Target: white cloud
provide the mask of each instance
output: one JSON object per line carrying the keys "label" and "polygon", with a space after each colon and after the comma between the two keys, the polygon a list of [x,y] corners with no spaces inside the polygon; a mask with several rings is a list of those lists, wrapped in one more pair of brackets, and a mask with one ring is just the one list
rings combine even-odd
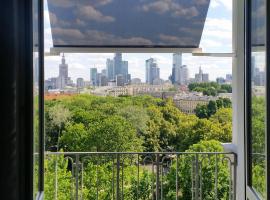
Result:
{"label": "white cloud", "polygon": [[212,0],[210,4],[210,7],[213,8],[221,7],[225,8],[229,11],[232,11],[232,8],[233,0]]}
{"label": "white cloud", "polygon": [[115,18],[111,16],[107,16],[103,14],[99,11],[95,9],[95,8],[91,6],[86,6],[82,5],[78,7],[77,13],[81,18],[98,22],[105,22],[103,23],[110,22],[114,22],[115,20]]}
{"label": "white cloud", "polygon": [[[169,12],[175,17],[182,17],[189,18],[193,17],[198,16],[199,13],[196,7],[193,6],[189,7],[184,7],[178,3],[172,0],[160,0],[149,3],[145,3],[144,5],[142,5],[140,9],[145,12],[153,11],[159,14],[163,14]],[[204,0],[200,0],[202,1]]]}

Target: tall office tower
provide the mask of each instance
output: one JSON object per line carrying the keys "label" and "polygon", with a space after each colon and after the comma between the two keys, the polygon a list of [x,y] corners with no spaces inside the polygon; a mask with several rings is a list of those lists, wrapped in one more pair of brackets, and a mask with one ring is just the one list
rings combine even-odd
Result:
{"label": "tall office tower", "polygon": [[204,74],[201,68],[201,66],[199,69],[199,73],[197,74],[195,74],[195,82],[200,83],[205,82],[209,82],[209,74]]}
{"label": "tall office tower", "polygon": [[119,74],[122,74],[122,54],[120,53],[115,53],[114,60],[114,74],[115,76]]}
{"label": "tall office tower", "polygon": [[121,69],[122,73],[120,73],[124,76],[125,82],[126,83],[128,83],[128,61],[122,61],[122,71]]}
{"label": "tall office tower", "polygon": [[101,79],[97,82],[99,82],[99,86],[107,86],[108,84],[108,80],[107,76],[106,76],[102,74],[99,78]]}
{"label": "tall office tower", "polygon": [[77,78],[77,88],[83,88],[84,86],[84,79],[82,78]]}
{"label": "tall office tower", "polygon": [[90,68],[90,84],[93,86],[97,86],[97,68]]}
{"label": "tall office tower", "polygon": [[157,78],[160,78],[160,69],[158,68],[156,59],[151,58],[147,60],[146,61],[146,83],[151,84],[153,84],[153,80]]}
{"label": "tall office tower", "polygon": [[182,65],[180,69],[180,83],[181,85],[185,85],[188,84],[189,80],[189,74],[188,67],[186,65]]}
{"label": "tall office tower", "polygon": [[121,74],[117,75],[116,76],[116,86],[124,86],[125,82],[125,77]]}
{"label": "tall office tower", "polygon": [[226,74],[226,82],[232,82],[232,74]]}
{"label": "tall office tower", "polygon": [[59,64],[59,69],[58,84],[57,83],[58,87],[56,88],[63,89],[68,83],[68,66],[65,61],[65,57],[63,53],[62,60],[61,64]]}
{"label": "tall office tower", "polygon": [[174,53],[173,56],[173,60],[172,75],[172,83],[175,84],[179,84],[180,82],[181,76],[180,78],[181,73],[182,59],[182,54],[180,53]]}
{"label": "tall office tower", "polygon": [[107,70],[106,69],[102,69],[102,72],[101,70],[102,75],[107,76]]}
{"label": "tall office tower", "polygon": [[114,80],[114,60],[110,59],[107,59],[106,64],[106,70],[107,74],[106,75],[108,79],[108,80],[112,81],[110,80]]}
{"label": "tall office tower", "polygon": [[96,86],[101,86],[101,81],[102,73],[97,73],[96,78]]}

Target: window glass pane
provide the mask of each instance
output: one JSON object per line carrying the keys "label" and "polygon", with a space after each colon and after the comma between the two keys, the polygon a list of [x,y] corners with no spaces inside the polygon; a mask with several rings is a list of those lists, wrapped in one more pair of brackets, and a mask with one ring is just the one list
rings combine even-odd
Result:
{"label": "window glass pane", "polygon": [[39,166],[39,118],[39,53],[38,49],[39,43],[38,38],[39,40],[38,29],[38,0],[34,0],[33,3],[33,82],[33,99],[33,107],[34,105],[33,112],[33,122],[34,138],[34,142],[33,147],[34,157],[33,161],[34,161],[33,165],[34,181],[33,179],[34,185],[33,189],[34,191],[34,200],[36,196],[37,196],[39,188],[38,187],[39,182],[38,178]]}
{"label": "window glass pane", "polygon": [[252,181],[252,186],[255,191],[264,199],[266,196],[266,175],[265,171],[266,167],[265,162],[265,132],[266,128],[265,124],[266,114],[266,88],[265,57],[265,0],[256,0],[252,2],[252,9],[251,32],[252,49],[251,56],[251,93],[252,91],[251,100],[251,157]]}
{"label": "window glass pane", "polygon": [[48,0],[48,6],[50,13],[50,20],[52,27],[52,34],[54,46],[85,46],[108,47],[154,47],[152,46],[164,47],[197,48],[199,45],[207,13],[209,6],[210,0],[205,0],[201,1],[195,0],[176,0],[172,1],[140,0],[136,1],[132,0],[94,1],[77,0],[79,1],[69,0],[64,1],[58,0]]}

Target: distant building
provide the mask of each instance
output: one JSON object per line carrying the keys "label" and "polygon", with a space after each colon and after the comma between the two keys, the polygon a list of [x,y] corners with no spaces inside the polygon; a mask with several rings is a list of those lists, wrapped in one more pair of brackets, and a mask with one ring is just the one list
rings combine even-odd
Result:
{"label": "distant building", "polygon": [[226,74],[226,81],[227,83],[231,83],[232,81],[232,74]]}
{"label": "distant building", "polygon": [[102,73],[97,73],[96,78],[96,86],[101,86],[101,79]]}
{"label": "distant building", "polygon": [[98,83],[99,81],[99,86],[107,86],[108,84],[108,79],[106,75],[101,74],[100,78],[99,76],[99,80]]}
{"label": "distant building", "polygon": [[131,82],[131,74],[127,74],[126,77],[126,84],[130,84]]}
{"label": "distant building", "polygon": [[204,74],[200,66],[199,71],[199,73],[197,74],[195,74],[195,82],[199,83],[208,82],[209,82],[209,74]]}
{"label": "distant building", "polygon": [[260,69],[259,68],[255,68],[253,78],[253,82],[255,86],[265,86],[266,82],[266,75],[265,71],[260,71]]}
{"label": "distant building", "polygon": [[59,74],[57,82],[57,88],[61,89],[65,88],[68,84],[70,82],[68,82],[70,78],[68,76],[68,66],[65,61],[65,57],[63,53],[62,60],[62,61],[60,65],[59,66]]}
{"label": "distant building", "polygon": [[47,81],[46,79],[44,85],[45,91],[57,89],[57,84],[58,78],[49,78]]}
{"label": "distant building", "polygon": [[164,80],[159,78],[157,78],[153,80],[153,85],[162,85],[164,82]]}
{"label": "distant building", "polygon": [[174,53],[173,56],[173,64],[172,71],[171,80],[173,84],[178,84],[183,85],[188,83],[189,77],[188,69],[186,65],[182,65],[182,53]]}
{"label": "distant building", "polygon": [[131,78],[131,83],[132,85],[141,84],[141,82],[142,84],[141,79],[137,78],[133,78],[132,80]]}
{"label": "distant building", "polygon": [[85,84],[84,83],[84,79],[82,78],[77,78],[76,84],[77,82],[77,88],[84,88]]}
{"label": "distant building", "polygon": [[206,105],[208,104],[210,100],[217,100],[217,98],[215,97],[207,96],[203,96],[199,93],[185,93],[187,94],[176,95],[173,100],[175,106],[183,112],[189,114],[194,114],[196,109],[197,105]]}
{"label": "distant building", "polygon": [[124,75],[123,74],[122,67],[122,54],[120,53],[115,53],[114,58],[114,75],[116,76],[120,74]]}
{"label": "distant building", "polygon": [[153,84],[153,80],[159,78],[160,78],[160,68],[158,68],[156,59],[151,58],[147,60],[146,61],[146,83],[151,84]]}
{"label": "distant building", "polygon": [[107,59],[106,64],[106,73],[107,73],[106,75],[108,79],[109,81],[110,79],[110,81],[114,79],[115,76],[113,75],[115,74],[114,71],[114,60],[110,59]]}
{"label": "distant building", "polygon": [[217,79],[216,77],[216,82],[219,84],[225,84],[226,82],[226,80],[222,77],[218,77]]}
{"label": "distant building", "polygon": [[121,74],[117,75],[116,76],[116,86],[124,86],[125,84],[125,77]]}
{"label": "distant building", "polygon": [[102,69],[102,72],[101,70],[102,75],[103,75],[107,77],[107,70],[106,69]]}
{"label": "distant building", "polygon": [[90,81],[92,86],[97,86],[97,68],[90,68]]}

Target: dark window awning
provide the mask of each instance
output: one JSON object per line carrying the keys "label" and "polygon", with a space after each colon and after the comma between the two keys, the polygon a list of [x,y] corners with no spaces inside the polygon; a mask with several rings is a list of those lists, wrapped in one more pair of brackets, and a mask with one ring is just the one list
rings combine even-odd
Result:
{"label": "dark window awning", "polygon": [[210,0],[48,0],[48,5],[50,16],[50,20],[52,31],[53,46],[52,51],[55,52],[59,51],[64,52],[104,52],[109,51],[136,52],[136,51],[145,52],[158,50],[161,51],[176,51],[191,52],[198,51],[202,33],[209,6]]}

